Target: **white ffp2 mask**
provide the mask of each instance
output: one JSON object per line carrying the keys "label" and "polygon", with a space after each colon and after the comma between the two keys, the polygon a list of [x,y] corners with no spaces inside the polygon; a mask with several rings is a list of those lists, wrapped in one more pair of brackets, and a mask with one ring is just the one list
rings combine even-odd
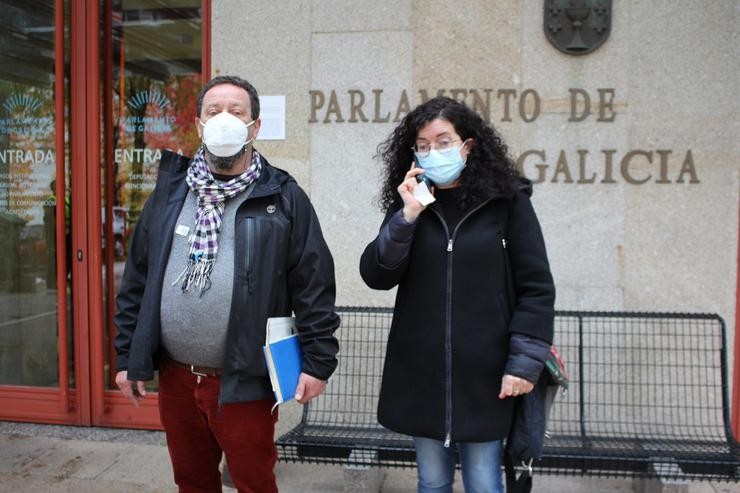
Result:
{"label": "white ffp2 mask", "polygon": [[222,112],[217,115],[209,119],[204,123],[199,120],[203,128],[202,139],[208,150],[214,155],[220,157],[229,157],[238,153],[243,147],[252,141],[248,140],[249,130],[249,126],[254,125],[254,120],[247,124],[235,116],[227,112]]}

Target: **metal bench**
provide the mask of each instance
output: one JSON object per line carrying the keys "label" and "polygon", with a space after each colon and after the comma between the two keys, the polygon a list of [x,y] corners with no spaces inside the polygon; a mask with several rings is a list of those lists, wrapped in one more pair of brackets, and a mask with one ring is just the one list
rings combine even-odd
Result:
{"label": "metal bench", "polygon": [[[558,396],[550,414],[549,433],[542,459],[534,464],[535,470],[557,475],[642,478],[675,481],[698,480],[739,481],[740,447],[731,432],[729,421],[727,362],[724,321],[718,315],[698,314],[598,312],[561,311],[555,315],[556,342],[566,362],[571,386],[567,396]],[[411,439],[381,427],[376,421],[376,407],[392,310],[388,308],[346,307],[338,309],[343,323],[337,334],[340,340],[340,365],[323,395],[304,407],[301,422],[277,441],[281,461],[340,464],[358,467],[415,467],[415,455]]]}

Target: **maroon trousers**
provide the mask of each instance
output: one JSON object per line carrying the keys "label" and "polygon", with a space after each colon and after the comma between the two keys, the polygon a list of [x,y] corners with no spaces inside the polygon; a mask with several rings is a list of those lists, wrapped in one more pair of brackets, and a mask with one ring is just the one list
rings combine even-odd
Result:
{"label": "maroon trousers", "polygon": [[159,403],[160,417],[165,430],[169,452],[173,466],[175,481],[181,493],[222,493],[219,467],[223,451],[235,487],[241,493],[272,493],[278,491],[273,470],[278,457],[274,441],[274,430],[278,412],[270,413],[273,399],[249,402],[222,404],[219,412],[218,405],[220,386],[220,377],[198,377],[186,369],[165,360],[162,364],[159,382]]}

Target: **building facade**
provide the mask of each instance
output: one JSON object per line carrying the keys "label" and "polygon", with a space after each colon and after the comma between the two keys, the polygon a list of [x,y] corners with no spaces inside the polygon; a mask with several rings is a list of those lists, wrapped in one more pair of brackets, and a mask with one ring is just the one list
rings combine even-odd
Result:
{"label": "building facade", "polygon": [[501,132],[524,175],[535,181],[533,201],[543,228],[557,289],[557,309],[704,312],[717,313],[727,321],[729,344],[733,348],[737,305],[740,148],[737,99],[740,62],[737,1],[621,1],[381,0],[371,3],[341,0],[267,2],[234,0],[90,1],[3,2],[3,8],[20,12],[3,41],[17,51],[2,55],[0,161],[0,213],[10,234],[0,282],[0,400],[6,400],[0,418],[100,425],[158,427],[154,406],[131,410],[111,389],[110,349],[112,300],[126,253],[126,240],[153,185],[160,148],[192,153],[198,144],[193,124],[195,95],[203,79],[220,74],[235,74],[250,80],[262,95],[262,135],[256,146],[273,164],[289,171],[311,195],[337,266],[338,304],[391,306],[394,292],[371,291],[360,280],[357,261],[365,245],[375,236],[382,217],[377,205],[381,164],[373,158],[377,146],[415,105],[439,93],[466,102]]}

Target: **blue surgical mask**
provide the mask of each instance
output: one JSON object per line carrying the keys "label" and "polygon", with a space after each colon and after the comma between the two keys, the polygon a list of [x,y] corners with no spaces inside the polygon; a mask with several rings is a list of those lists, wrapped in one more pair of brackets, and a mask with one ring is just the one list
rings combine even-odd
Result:
{"label": "blue surgical mask", "polygon": [[435,149],[430,150],[427,156],[422,157],[417,152],[416,156],[420,167],[425,170],[424,176],[428,178],[436,185],[441,186],[445,186],[450,184],[457,180],[465,166],[460,151],[464,142],[461,146],[441,152]]}

